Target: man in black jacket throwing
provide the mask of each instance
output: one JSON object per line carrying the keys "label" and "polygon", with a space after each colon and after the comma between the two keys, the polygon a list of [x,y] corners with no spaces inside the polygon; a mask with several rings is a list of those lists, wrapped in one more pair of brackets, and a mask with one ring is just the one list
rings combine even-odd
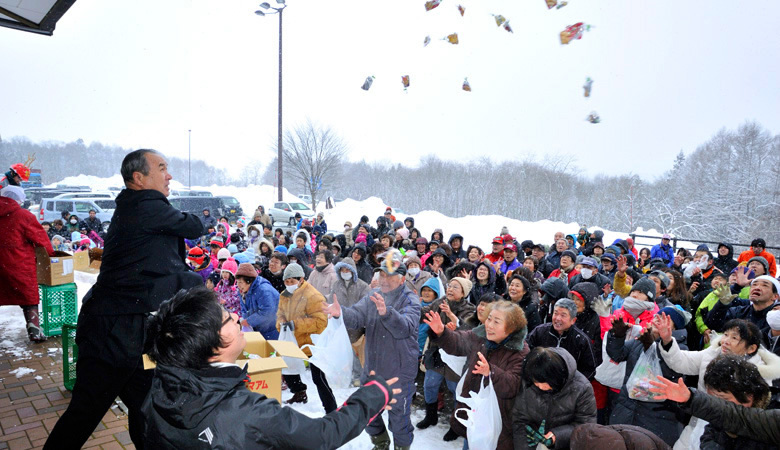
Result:
{"label": "man in black jacket throwing", "polygon": [[126,188],[116,198],[116,207],[106,239],[101,268],[96,284],[84,297],[78,321],[76,340],[79,350],[76,382],[69,407],[57,422],[46,443],[45,448],[81,448],[118,395],[129,409],[129,433],[136,448],[145,448],[142,436],[144,425],[140,407],[151,385],[153,371],[143,371],[142,357],[149,313],[158,310],[160,304],[178,291],[202,284],[202,278],[188,268],[185,262],[184,238],[195,239],[202,234],[203,226],[198,216],[177,211],[167,200],[171,177],[165,157],[155,150],[140,149],[129,153],[122,162],[121,172]]}

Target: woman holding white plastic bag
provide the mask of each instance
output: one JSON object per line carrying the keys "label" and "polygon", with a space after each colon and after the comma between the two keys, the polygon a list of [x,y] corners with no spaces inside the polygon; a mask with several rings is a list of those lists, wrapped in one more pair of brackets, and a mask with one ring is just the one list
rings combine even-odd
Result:
{"label": "woman holding white plastic bag", "polygon": [[[327,316],[323,313],[323,309],[326,305],[325,298],[311,285],[304,280],[304,272],[301,266],[296,263],[291,263],[285,268],[283,279],[286,288],[279,298],[279,305],[277,313],[277,329],[281,331],[285,329],[293,332],[299,346],[312,344],[311,334],[321,334],[327,326],[328,322]],[[314,364],[310,364],[311,374],[326,413],[333,411],[337,408],[336,401],[324,373]],[[307,403],[308,399],[306,391],[307,387],[301,380],[300,375],[282,375],[293,396],[286,404]],[[302,348],[303,352],[311,357],[311,351],[307,348]]]}
{"label": "woman holding white plastic bag", "polygon": [[[529,351],[525,338],[527,334],[527,322],[521,307],[508,301],[498,301],[489,305],[490,309],[485,324],[468,331],[453,331],[445,327],[437,313],[429,313],[425,321],[436,336],[435,343],[449,354],[467,357],[462,390],[458,395],[468,397],[471,391],[480,392],[480,382],[489,376],[497,396],[503,425],[498,440],[498,449],[513,449],[511,410],[516,396],[520,388],[524,360]],[[460,436],[466,437],[466,427],[453,417],[451,421],[452,429]],[[463,408],[467,406],[459,402],[456,408]],[[467,441],[463,448],[468,448]]]}
{"label": "woman holding white plastic bag", "polygon": [[577,370],[576,360],[564,349],[559,347],[535,347],[525,359],[523,374],[523,387],[515,401],[513,411],[513,420],[515,448],[536,448],[540,443],[551,449],[564,449],[569,447],[569,440],[572,432],[577,425],[596,422],[596,404],[593,388],[588,379]]}

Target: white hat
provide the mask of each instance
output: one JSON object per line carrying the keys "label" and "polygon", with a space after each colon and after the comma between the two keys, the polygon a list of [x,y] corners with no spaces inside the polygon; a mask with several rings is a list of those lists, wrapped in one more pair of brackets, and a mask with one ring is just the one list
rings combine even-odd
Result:
{"label": "white hat", "polygon": [[18,186],[10,185],[5,187],[0,190],[0,196],[10,198],[18,202],[24,202],[26,198],[25,190]]}
{"label": "white hat", "polygon": [[767,281],[773,284],[775,288],[775,293],[780,293],[780,281],[768,275],[761,275],[761,276],[754,278],[751,282],[751,284],[758,280],[762,280]]}

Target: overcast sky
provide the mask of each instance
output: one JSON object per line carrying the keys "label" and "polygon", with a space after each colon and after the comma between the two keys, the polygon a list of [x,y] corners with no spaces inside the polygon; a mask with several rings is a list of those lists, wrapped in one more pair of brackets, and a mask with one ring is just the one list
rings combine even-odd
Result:
{"label": "overcast sky", "polygon": [[[426,13],[423,0],[360,1],[289,0],[284,15],[284,125],[294,126],[308,119],[336,130],[348,144],[350,160],[379,160],[415,166],[426,153],[457,161],[525,159],[543,160],[545,154],[574,156],[577,170],[585,175],[635,173],[651,180],[669,168],[680,149],[689,153],[723,127],[734,128],[746,120],[755,120],[774,133],[780,133],[780,48],[776,20],[780,15],[778,0],[685,2],[677,0],[636,1],[614,0],[571,0],[566,8],[548,10],[544,0],[443,0],[438,8]],[[192,156],[238,173],[243,163],[272,159],[277,129],[278,17],[256,17],[259,1],[170,0],[121,2],[80,0],[67,12],[50,38],[0,27],[0,136],[27,136],[34,141],[97,141],[129,147],[152,147],[172,156],[187,157],[187,130],[192,128]],[[594,26],[582,39],[562,46],[558,35],[566,26],[581,21]],[[510,20],[511,34],[496,26],[491,14],[501,14]],[[584,98],[582,86],[587,76],[595,79],[591,98]],[[369,74],[377,78],[368,93],[359,88]],[[597,111],[603,122],[593,125],[584,120],[591,111]],[[452,45],[440,39],[456,31],[461,44]],[[411,87],[404,93],[400,76],[410,75]],[[460,89],[467,76],[473,92]],[[467,9],[462,18],[456,9],[459,3]],[[425,35],[431,35],[431,45],[423,47]]]}

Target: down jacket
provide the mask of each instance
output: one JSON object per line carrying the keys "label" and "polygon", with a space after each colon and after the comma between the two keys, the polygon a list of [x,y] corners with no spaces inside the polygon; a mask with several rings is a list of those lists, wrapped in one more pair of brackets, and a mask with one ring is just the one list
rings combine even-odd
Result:
{"label": "down jacket", "polygon": [[307,281],[329,301],[331,301],[330,294],[334,286],[340,277],[332,264],[328,263],[321,271],[317,268],[311,271]]}
{"label": "down jacket", "polygon": [[275,326],[275,313],[279,305],[279,294],[269,281],[259,276],[255,278],[248,291],[241,299],[241,317],[245,319],[254,330],[260,332],[266,340],[274,340],[278,338],[278,332]]}
{"label": "down jacket", "polygon": [[221,367],[212,367],[200,370],[189,370],[162,365],[157,366],[150,391],[141,408],[146,422],[144,442],[149,448],[161,449],[204,448],[261,449],[302,448],[330,449],[340,447],[360,434],[368,423],[380,413],[389,400],[387,384],[380,377],[358,390],[337,410],[320,418],[311,418],[291,408],[283,407],[275,400],[247,390],[245,386],[247,371],[235,365],[226,364]]}
{"label": "down jacket", "polygon": [[567,330],[563,334],[559,334],[553,327],[553,323],[547,323],[537,326],[528,336],[527,341],[530,348],[541,347],[564,348],[574,358],[577,370],[584,375],[587,379],[591,380],[595,374],[595,370],[597,363],[596,352],[589,336],[576,325],[573,325]]}
{"label": "down jacket", "polygon": [[568,371],[568,377],[565,385],[559,392],[543,391],[533,385],[525,385],[517,395],[512,412],[515,448],[527,448],[526,437],[526,424],[533,429],[539,429],[542,421],[546,421],[545,426],[545,432],[550,431],[555,435],[555,443],[554,448],[568,448],[572,432],[577,425],[596,422],[596,404],[593,389],[589,381],[578,371],[575,360],[564,348],[552,348],[565,360]]}
{"label": "down jacket", "polygon": [[[344,307],[353,307],[358,301],[366,296],[370,290],[369,285],[359,278],[352,258],[346,258],[335,265],[335,270],[337,274],[344,268],[350,269],[352,276],[352,280],[348,283],[340,277],[332,287],[330,295],[328,299],[332,302],[334,295],[338,300],[339,304]],[[351,343],[355,343],[364,333],[364,329],[347,329]]]}
{"label": "down jacket", "polygon": [[[432,370],[444,374],[447,380],[456,382],[460,380],[461,374],[456,373],[447,365],[443,362],[439,350],[439,346],[436,344],[434,332],[429,331],[429,335],[431,342],[424,355],[423,360],[426,370]],[[448,301],[451,311],[458,319],[458,330],[469,330],[480,324],[476,314],[476,307],[472,304],[465,297],[459,301]],[[452,320],[440,309],[442,303],[446,298],[434,300],[429,307],[423,307],[421,316],[425,317],[430,310],[439,314],[443,324],[446,325]]]}
{"label": "down jacket", "polygon": [[48,236],[31,212],[20,207],[15,200],[5,197],[0,197],[0,226],[3,230],[4,237],[0,242],[0,285],[3,289],[3,295],[0,295],[0,305],[35,305],[39,303],[39,297],[37,281],[35,246],[45,248],[49,256],[54,252]]}
{"label": "down jacket", "polygon": [[[279,297],[279,304],[277,314],[276,329],[280,331],[282,323],[292,321],[294,326],[294,334],[299,346],[313,344],[310,335],[322,333],[327,326],[328,320],[322,309],[326,307],[325,297],[308,282],[304,281],[291,295],[286,289]],[[309,347],[301,350],[308,356],[312,357]]]}
{"label": "down jacket", "polygon": [[[481,352],[490,365],[491,379],[498,401],[503,425],[497,448],[501,450],[508,450],[513,448],[512,428],[512,407],[522,383],[523,362],[529,351],[525,338],[527,334],[527,329],[520,330],[512,334],[494,350],[488,350],[486,334],[484,326],[480,325],[472,330],[466,331],[451,331],[445,327],[443,333],[434,339],[435,343],[451,355],[468,357],[464,366],[464,376],[463,391],[457,394],[467,397],[471,391],[477,392],[484,378],[480,375],[473,374],[471,369],[476,366],[479,357],[476,353]],[[466,429],[454,416],[451,420],[451,427],[460,436],[466,436]],[[467,408],[465,404],[458,402],[456,408]]]}
{"label": "down jacket", "polygon": [[[370,371],[375,371],[378,375],[388,378],[398,376],[401,384],[414,381],[418,370],[418,329],[420,318],[420,298],[403,284],[390,292],[382,293],[377,290],[372,290],[352,307],[342,307],[342,315],[345,325],[349,329],[366,328],[365,354],[366,360],[361,378],[364,383]],[[369,296],[378,291],[385,301],[386,311],[385,315],[379,315],[377,308]]]}

